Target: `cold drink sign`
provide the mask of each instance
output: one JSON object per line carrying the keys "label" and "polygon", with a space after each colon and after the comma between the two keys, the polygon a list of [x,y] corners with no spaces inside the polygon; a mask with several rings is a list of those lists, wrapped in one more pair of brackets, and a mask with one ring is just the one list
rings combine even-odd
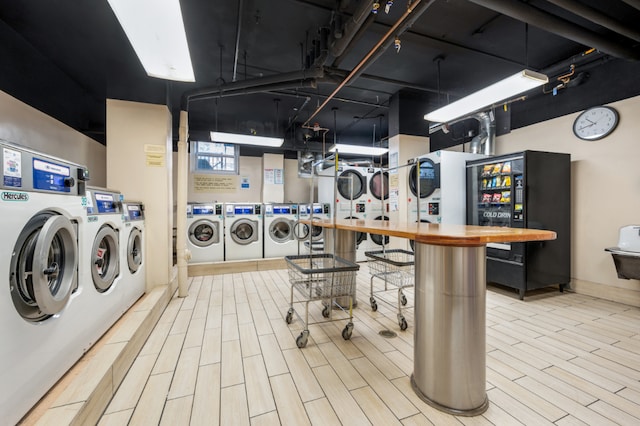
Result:
{"label": "cold drink sign", "polygon": [[487,218],[491,218],[508,219],[511,217],[511,213],[508,211],[484,211],[483,213],[483,217]]}

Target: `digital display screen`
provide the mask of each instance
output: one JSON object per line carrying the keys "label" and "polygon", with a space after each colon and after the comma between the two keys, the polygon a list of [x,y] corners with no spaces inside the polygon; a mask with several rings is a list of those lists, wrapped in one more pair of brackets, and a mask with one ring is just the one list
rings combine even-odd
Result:
{"label": "digital display screen", "polygon": [[235,214],[253,214],[253,208],[250,206],[235,206],[234,211]]}
{"label": "digital display screen", "polygon": [[274,215],[275,214],[291,214],[291,207],[285,206],[277,206],[273,208]]}
{"label": "digital display screen", "polygon": [[214,210],[213,206],[209,205],[195,205],[193,208],[193,214],[196,215],[210,215],[214,214]]}
{"label": "digital display screen", "polygon": [[100,193],[95,193],[94,195],[97,212],[102,214],[109,213],[116,213],[117,209],[114,202],[114,198],[112,194]]}
{"label": "digital display screen", "polygon": [[64,192],[69,193],[72,188],[65,186],[65,179],[70,177],[70,167],[65,166],[34,158],[33,161],[33,185],[34,189],[59,192]]}
{"label": "digital display screen", "polygon": [[129,205],[127,206],[128,214],[130,219],[133,220],[141,219],[142,217],[142,212],[139,207],[138,205]]}
{"label": "digital display screen", "polygon": [[316,214],[321,214],[323,213],[323,209],[322,206],[315,206],[314,204],[313,209],[313,213]]}

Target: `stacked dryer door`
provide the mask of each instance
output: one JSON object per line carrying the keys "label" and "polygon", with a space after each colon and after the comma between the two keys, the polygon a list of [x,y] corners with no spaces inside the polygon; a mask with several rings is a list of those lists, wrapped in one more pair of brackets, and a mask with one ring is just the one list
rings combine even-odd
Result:
{"label": "stacked dryer door", "polygon": [[84,228],[84,216],[83,200],[86,171],[84,167],[29,150],[0,140],[0,160],[3,166],[0,182],[0,235],[0,304],[0,416],[3,424],[16,424],[67,371],[95,341],[90,318],[91,310],[87,303],[85,284],[78,279],[78,270],[85,247],[82,243]]}
{"label": "stacked dryer door", "polygon": [[263,258],[263,225],[262,204],[232,203],[225,203],[224,207],[225,211],[225,260],[239,260],[258,259]]}
{"label": "stacked dryer door", "polygon": [[223,203],[190,203],[187,207],[187,247],[191,253],[190,263],[219,262],[224,260],[224,226]]}
{"label": "stacked dryer door", "polygon": [[[370,171],[369,180],[369,198],[366,207],[366,218],[370,220],[389,220],[388,213],[389,183],[389,172],[379,169],[375,169]],[[390,243],[390,237],[374,234],[369,234],[367,246],[369,250],[377,250],[381,249],[383,245],[387,247]]]}
{"label": "stacked dryer door", "polygon": [[295,237],[294,230],[296,224],[298,220],[298,205],[294,204],[276,204],[268,203],[264,205],[264,258],[275,258],[298,254],[298,241]]}
{"label": "stacked dryer door", "polygon": [[[484,155],[449,151],[436,151],[429,154],[419,157],[410,168],[408,177],[409,197],[408,222],[438,223],[449,224],[466,224],[466,161],[485,157]],[[413,250],[413,240],[410,246]]]}
{"label": "stacked dryer door", "polygon": [[145,252],[144,245],[145,241],[144,216],[144,206],[141,202],[125,201],[123,204],[125,222],[121,242],[121,260],[123,279],[125,290],[124,301],[126,310],[132,305],[145,293],[146,287]]}
{"label": "stacked dryer door", "polygon": [[127,309],[124,297],[125,292],[121,261],[120,241],[124,226],[122,204],[123,197],[120,192],[102,188],[88,187],[87,192],[87,219],[86,230],[84,240],[90,249],[87,265],[83,279],[92,290],[87,292],[91,295],[91,302],[94,307],[93,319],[102,332],[106,331]]}

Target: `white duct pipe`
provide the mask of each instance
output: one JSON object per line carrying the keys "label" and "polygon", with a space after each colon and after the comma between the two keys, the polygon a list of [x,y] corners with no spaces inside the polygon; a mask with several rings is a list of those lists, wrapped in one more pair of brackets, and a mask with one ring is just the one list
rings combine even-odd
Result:
{"label": "white duct pipe", "polygon": [[190,257],[190,253],[186,246],[186,237],[187,233],[186,224],[187,199],[188,185],[188,156],[187,147],[188,125],[188,114],[185,110],[180,112],[179,129],[177,172],[176,219],[176,239],[178,278],[178,297],[184,297],[188,296],[188,267],[187,262]]}
{"label": "white duct pipe", "polygon": [[470,153],[478,153],[486,155],[495,155],[495,119],[493,114],[490,110],[489,112],[481,112],[473,115],[472,118],[476,119],[480,124],[479,133],[470,141]]}

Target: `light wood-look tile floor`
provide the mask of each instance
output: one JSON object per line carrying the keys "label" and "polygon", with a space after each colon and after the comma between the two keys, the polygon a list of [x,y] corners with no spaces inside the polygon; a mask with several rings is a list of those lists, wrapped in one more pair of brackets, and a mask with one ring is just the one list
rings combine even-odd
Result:
{"label": "light wood-look tile floor", "polygon": [[[288,308],[290,287],[286,269],[190,278],[189,297],[173,298],[101,419],[100,425],[337,425],[341,424],[412,425],[492,424],[499,425],[640,425],[640,309],[555,289],[536,292],[520,302],[515,292],[490,286],[487,295],[487,392],[491,405],[481,417],[456,417],[436,410],[417,398],[408,380],[413,368],[413,289],[406,290],[409,301],[405,314],[410,327],[402,333],[397,324],[395,306],[380,302],[377,313],[369,308],[369,278],[367,265],[362,263],[358,278],[358,299],[352,339],[345,342],[340,333],[347,321],[321,321],[321,302],[311,302],[310,313],[318,323],[310,326],[311,333],[307,348],[298,349],[295,340],[303,327],[300,318],[288,326],[283,318]],[[396,338],[384,338],[377,333],[386,328],[398,332]],[[394,292],[376,294],[377,299],[396,300]],[[304,313],[304,305],[295,304],[298,311]]]}

